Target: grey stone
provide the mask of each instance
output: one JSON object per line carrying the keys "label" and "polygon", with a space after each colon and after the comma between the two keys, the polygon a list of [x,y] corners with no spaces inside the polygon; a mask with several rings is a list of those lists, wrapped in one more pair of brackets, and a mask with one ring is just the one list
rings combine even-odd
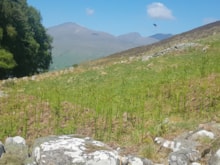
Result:
{"label": "grey stone", "polygon": [[181,150],[174,152],[170,153],[169,156],[168,160],[169,164],[170,165],[189,165],[189,163],[198,161],[200,159],[200,155],[198,151],[193,150],[189,149],[181,149]]}
{"label": "grey stone", "polygon": [[153,162],[147,159],[135,157],[133,156],[128,156],[127,159],[127,163],[124,163],[124,165],[128,165],[126,164],[131,165],[153,165]]}
{"label": "grey stone", "polygon": [[195,142],[190,140],[184,139],[180,138],[182,139],[174,139],[173,141],[167,140],[161,137],[156,137],[155,140],[156,143],[161,145],[162,147],[170,149],[175,152],[176,151],[183,149],[195,149],[198,144]]}
{"label": "grey stone", "polygon": [[132,156],[126,157],[121,156],[117,151],[112,149],[104,143],[92,139],[87,137],[80,137],[77,135],[64,135],[62,136],[50,136],[37,139],[34,144],[32,154],[32,158],[30,158],[26,161],[26,165],[49,165],[47,164],[59,165],[63,164],[68,165],[129,165],[152,165],[152,162],[146,159],[142,159],[137,157],[130,157]]}
{"label": "grey stone", "polygon": [[24,138],[19,136],[14,136],[16,137],[8,137],[5,142],[6,146],[8,144],[15,144],[22,145],[26,145],[26,142]]}
{"label": "grey stone", "polygon": [[1,157],[5,152],[5,150],[4,146],[0,140],[0,159]]}
{"label": "grey stone", "polygon": [[208,162],[208,165],[219,165],[220,163],[220,149],[216,151],[217,152],[213,154],[215,155],[212,155]]}
{"label": "grey stone", "polygon": [[25,143],[25,139],[19,136],[15,136],[17,137],[11,137],[7,138],[4,146],[5,150],[5,152],[0,160],[0,165],[23,165],[24,160],[28,158],[28,147]]}
{"label": "grey stone", "polygon": [[192,139],[195,140],[199,139],[200,138],[207,138],[214,139],[215,136],[214,133],[206,130],[200,130],[196,132],[197,133],[192,134]]}

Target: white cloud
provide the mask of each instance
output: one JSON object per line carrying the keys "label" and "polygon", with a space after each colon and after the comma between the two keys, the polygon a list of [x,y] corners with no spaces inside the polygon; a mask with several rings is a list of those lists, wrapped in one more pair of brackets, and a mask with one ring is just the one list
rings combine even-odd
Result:
{"label": "white cloud", "polygon": [[93,15],[95,12],[95,10],[90,8],[87,8],[86,10],[86,14],[89,15]]}
{"label": "white cloud", "polygon": [[150,17],[158,19],[174,19],[176,18],[172,15],[172,11],[169,9],[163,4],[159,2],[155,2],[147,6],[147,13]]}
{"label": "white cloud", "polygon": [[214,22],[218,20],[219,19],[208,17],[210,18],[204,18],[203,20],[203,24],[206,24]]}

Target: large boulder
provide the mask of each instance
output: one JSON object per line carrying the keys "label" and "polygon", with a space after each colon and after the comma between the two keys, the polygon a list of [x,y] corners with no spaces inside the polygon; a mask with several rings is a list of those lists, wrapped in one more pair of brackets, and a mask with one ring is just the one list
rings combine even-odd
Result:
{"label": "large boulder", "polygon": [[59,165],[63,164],[68,165],[128,165],[126,164],[133,165],[152,165],[152,162],[146,159],[142,159],[137,157],[128,156],[130,157],[122,157],[117,151],[112,149],[104,143],[92,139],[87,137],[82,137],[75,135],[64,135],[62,136],[53,136],[43,137],[36,140],[33,146],[32,155],[31,159],[27,160],[25,165],[46,165],[50,164],[55,165]]}

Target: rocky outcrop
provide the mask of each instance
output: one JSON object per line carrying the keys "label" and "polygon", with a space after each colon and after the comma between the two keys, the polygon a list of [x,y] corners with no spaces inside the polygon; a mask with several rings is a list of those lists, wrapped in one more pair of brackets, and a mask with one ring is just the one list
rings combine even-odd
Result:
{"label": "rocky outcrop", "polygon": [[153,163],[149,160],[131,156],[121,156],[116,149],[115,151],[105,144],[99,141],[94,140],[88,137],[82,137],[75,135],[64,135],[62,136],[50,136],[37,139],[34,144],[32,152],[32,156],[26,164],[29,165],[46,165],[50,164],[57,165],[63,164],[68,165],[124,165],[128,164],[135,165],[153,165]]}
{"label": "rocky outcrop", "polygon": [[[119,150],[115,150],[104,143],[88,137],[84,137],[77,135],[63,135],[59,136],[53,136],[43,137],[36,139],[32,147],[30,149],[26,144],[25,139],[19,136],[7,138],[4,145],[0,142],[0,165],[66,165],[157,165],[150,160],[131,155],[122,155]],[[169,151],[167,158],[164,158],[163,165],[200,165],[204,164],[211,165],[220,165],[220,124],[212,122],[212,123],[201,124],[196,130],[181,134],[174,139],[168,140],[161,137],[156,137],[155,140],[156,144],[160,145],[161,149],[157,153],[166,151],[161,148],[167,148],[166,152]]]}
{"label": "rocky outcrop", "polygon": [[215,165],[219,165],[220,163],[220,140],[219,136],[220,132],[220,124],[214,122],[212,123],[201,124],[196,130],[188,132],[181,135],[172,140],[168,140],[161,137],[157,137],[155,138],[155,142],[160,145],[160,146],[171,150],[171,151],[168,158],[169,165],[190,165],[192,164],[197,165],[204,164]]}
{"label": "rocky outcrop", "polygon": [[[162,50],[157,52],[150,55],[143,55],[141,58],[142,61],[147,61],[152,58],[155,57],[157,57],[165,55],[168,53],[177,51],[181,51],[186,49],[188,48],[199,47],[199,46],[201,47],[202,45],[195,43],[180,43],[178,44],[177,44]],[[203,51],[204,53],[208,48],[209,47],[205,46],[206,47],[204,51],[203,49],[205,48],[202,49]]]}

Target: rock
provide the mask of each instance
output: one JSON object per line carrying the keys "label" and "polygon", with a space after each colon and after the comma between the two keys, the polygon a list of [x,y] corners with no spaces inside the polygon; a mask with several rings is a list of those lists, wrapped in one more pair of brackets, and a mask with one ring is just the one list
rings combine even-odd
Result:
{"label": "rock", "polygon": [[217,151],[210,159],[209,158],[208,165],[219,165],[220,163],[220,149],[218,150]]}
{"label": "rock", "polygon": [[161,137],[156,137],[154,141],[158,144],[160,144],[161,147],[167,148],[173,150],[171,151],[176,151],[180,150],[181,146],[181,144],[182,143],[178,142],[167,140]]}
{"label": "rock", "polygon": [[[123,165],[153,165],[152,161],[151,161],[147,159],[140,158],[131,156],[128,156],[127,159],[127,161],[123,162]],[[118,165],[120,165],[119,163]]]}
{"label": "rock", "polygon": [[200,155],[198,151],[189,149],[181,149],[181,150],[174,152],[170,153],[168,160],[169,164],[170,165],[188,165],[189,163],[198,161],[200,159]]}
{"label": "rock", "polygon": [[214,133],[206,130],[199,130],[199,131],[195,133],[192,135],[192,139],[196,140],[200,138],[207,138],[205,137],[212,139],[214,139],[214,135],[215,137]]}
{"label": "rock", "polygon": [[201,165],[201,164],[197,162],[193,162],[193,163],[190,164],[192,165]]}
{"label": "rock", "polygon": [[156,137],[155,140],[156,143],[161,145],[161,147],[167,148],[172,150],[173,152],[178,151],[182,149],[195,149],[197,145],[197,143],[190,140],[184,139],[180,138],[182,139],[177,138],[179,139],[174,139],[173,141],[167,140],[161,137]]}
{"label": "rock", "polygon": [[26,143],[25,139],[19,136],[14,136],[16,137],[8,137],[5,142],[6,146],[8,144],[17,144],[26,145]]}
{"label": "rock", "polygon": [[28,158],[28,145],[27,147],[24,138],[20,137],[21,136],[17,136],[15,137],[10,137],[6,139],[5,144],[5,152],[0,160],[0,165],[23,165],[24,160]]}
{"label": "rock", "polygon": [[36,161],[36,163],[40,165],[47,164],[66,164],[66,165],[75,163],[76,164],[85,164],[86,162],[90,162],[90,164],[94,164],[94,162],[99,163],[108,164],[113,163],[111,164],[116,164],[118,160],[117,159],[117,153],[110,151],[109,150],[103,143],[86,138],[85,139],[77,137],[72,136],[68,135],[70,136],[53,136],[37,139],[35,143],[32,155]]}
{"label": "rock", "polygon": [[152,165],[152,162],[148,160],[135,157],[122,157],[117,151],[112,149],[104,143],[92,139],[87,137],[80,137],[76,135],[64,135],[62,136],[50,136],[37,139],[34,144],[32,153],[32,157],[25,165],[45,165],[49,164],[58,165],[62,164],[69,165],[128,165],[126,164],[133,165]]}
{"label": "rock", "polygon": [[4,146],[0,140],[0,159],[1,157],[5,152]]}
{"label": "rock", "polygon": [[180,135],[173,140],[167,140],[161,137],[156,137],[154,141],[162,147],[170,149],[173,152],[169,153],[168,161],[170,165],[174,165],[191,164],[201,164],[196,161],[201,161],[202,163],[206,162],[206,164],[215,165],[220,164],[220,138],[219,133],[220,127],[219,123],[212,122],[210,123],[200,124],[199,128],[193,131],[187,132],[189,133],[184,133]]}

